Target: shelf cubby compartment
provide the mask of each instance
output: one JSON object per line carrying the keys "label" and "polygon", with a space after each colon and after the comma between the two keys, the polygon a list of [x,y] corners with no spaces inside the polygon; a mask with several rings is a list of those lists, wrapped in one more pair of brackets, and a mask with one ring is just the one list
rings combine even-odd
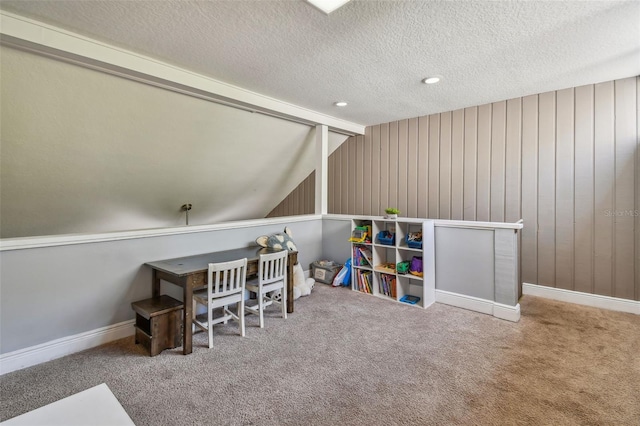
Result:
{"label": "shelf cubby compartment", "polygon": [[[399,275],[397,278],[397,300],[401,302],[420,307],[425,307],[424,303],[425,299],[424,294],[424,288],[422,280],[417,280],[405,275]],[[417,301],[410,303],[403,300],[405,296],[412,301],[417,297]]]}
{"label": "shelf cubby compartment", "polygon": [[360,244],[372,244],[374,236],[372,221],[370,220],[354,219],[352,223],[352,234],[349,240],[351,243]]}
{"label": "shelf cubby compartment", "polygon": [[[422,258],[422,267],[424,272],[424,261],[423,252],[414,250],[399,249],[397,255],[396,260],[397,264],[403,262],[408,262],[410,266],[414,257]],[[422,280],[424,276],[415,275],[410,273],[411,267],[409,266],[408,270],[404,274],[402,269],[397,267],[397,274],[401,276],[405,276],[409,277],[413,279]]]}
{"label": "shelf cubby compartment", "polygon": [[397,279],[394,274],[378,273],[376,274],[377,282],[377,295],[384,297],[390,298],[395,300],[397,295]]}
{"label": "shelf cubby compartment", "polygon": [[390,273],[395,274],[395,249],[392,247],[377,245],[373,246],[373,264],[374,270],[382,272]]}
{"label": "shelf cubby compartment", "polygon": [[[396,237],[396,223],[393,221],[382,221],[376,220],[373,225],[374,238],[373,240],[375,245],[379,245],[388,246],[392,247],[395,246]],[[392,235],[382,235],[387,233]]]}
{"label": "shelf cubby compartment", "polygon": [[352,265],[355,267],[359,267],[370,268],[374,265],[373,254],[371,250],[372,246],[367,244],[352,244]]}
{"label": "shelf cubby compartment", "polygon": [[[398,248],[418,251],[422,251],[423,229],[422,223],[400,222],[398,224],[398,231],[396,237],[396,244]],[[418,240],[410,237],[415,235],[420,234],[420,239]]]}
{"label": "shelf cubby compartment", "polygon": [[353,289],[360,292],[370,294],[374,293],[374,288],[373,271],[357,268],[353,270],[352,281]]}

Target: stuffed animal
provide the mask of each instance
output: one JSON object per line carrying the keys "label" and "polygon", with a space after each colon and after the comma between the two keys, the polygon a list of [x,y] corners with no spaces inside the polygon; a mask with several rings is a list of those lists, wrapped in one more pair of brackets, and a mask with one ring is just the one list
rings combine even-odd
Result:
{"label": "stuffed animal", "polygon": [[[261,236],[256,239],[256,243],[263,247],[284,249],[285,248],[291,251],[297,251],[297,248],[292,238],[292,233],[289,227],[285,227],[284,232],[265,236]],[[293,267],[293,278],[294,286],[293,290],[294,300],[295,300],[302,296],[306,296],[310,294],[316,281],[312,278],[306,278],[305,280],[303,268],[298,262]]]}
{"label": "stuffed animal", "polygon": [[262,247],[275,248],[279,249],[286,248],[290,251],[297,251],[297,248],[292,238],[292,234],[291,230],[286,226],[283,233],[279,233],[266,236],[261,236],[256,239],[256,243]]}

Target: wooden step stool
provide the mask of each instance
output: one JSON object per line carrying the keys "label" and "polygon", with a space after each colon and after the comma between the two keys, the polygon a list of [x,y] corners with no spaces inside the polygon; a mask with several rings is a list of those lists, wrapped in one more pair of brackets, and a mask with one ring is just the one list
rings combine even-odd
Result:
{"label": "wooden step stool", "polygon": [[131,303],[132,308],[136,313],[135,336],[135,344],[140,343],[148,349],[151,356],[155,356],[165,349],[170,349],[182,346],[182,310],[184,306],[181,302],[167,295],[159,296]]}

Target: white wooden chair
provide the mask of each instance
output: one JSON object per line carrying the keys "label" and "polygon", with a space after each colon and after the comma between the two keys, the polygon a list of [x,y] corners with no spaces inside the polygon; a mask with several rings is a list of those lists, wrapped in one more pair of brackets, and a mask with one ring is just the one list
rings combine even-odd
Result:
{"label": "white wooden chair", "polygon": [[[259,320],[260,328],[264,328],[264,308],[273,304],[280,304],[283,318],[287,319],[287,313],[286,309],[287,299],[286,285],[287,281],[287,270],[288,250],[283,250],[273,253],[260,255],[258,277],[248,282],[246,286],[247,290],[251,291],[256,293],[258,304],[253,306],[246,306],[245,309],[250,313],[259,315]],[[281,296],[277,297],[279,289]]]}
{"label": "white wooden chair", "polygon": [[[244,307],[244,300],[246,280],[247,259],[209,264],[207,288],[193,293],[193,324],[203,330],[208,332],[208,346],[212,349],[213,325],[222,322],[226,323],[231,319],[239,321],[241,336],[245,336]],[[207,322],[201,321],[196,317],[197,308],[199,304],[207,307]],[[214,319],[213,311],[218,308],[223,308],[222,316]],[[229,305],[237,303],[237,313],[230,312]]]}

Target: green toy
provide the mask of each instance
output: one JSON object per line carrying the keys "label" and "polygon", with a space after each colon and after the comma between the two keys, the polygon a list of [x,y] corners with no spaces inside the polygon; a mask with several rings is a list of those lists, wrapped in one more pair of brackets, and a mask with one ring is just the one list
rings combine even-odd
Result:
{"label": "green toy", "polygon": [[399,274],[407,274],[409,271],[410,265],[410,261],[403,261],[398,263],[397,262],[396,271]]}

